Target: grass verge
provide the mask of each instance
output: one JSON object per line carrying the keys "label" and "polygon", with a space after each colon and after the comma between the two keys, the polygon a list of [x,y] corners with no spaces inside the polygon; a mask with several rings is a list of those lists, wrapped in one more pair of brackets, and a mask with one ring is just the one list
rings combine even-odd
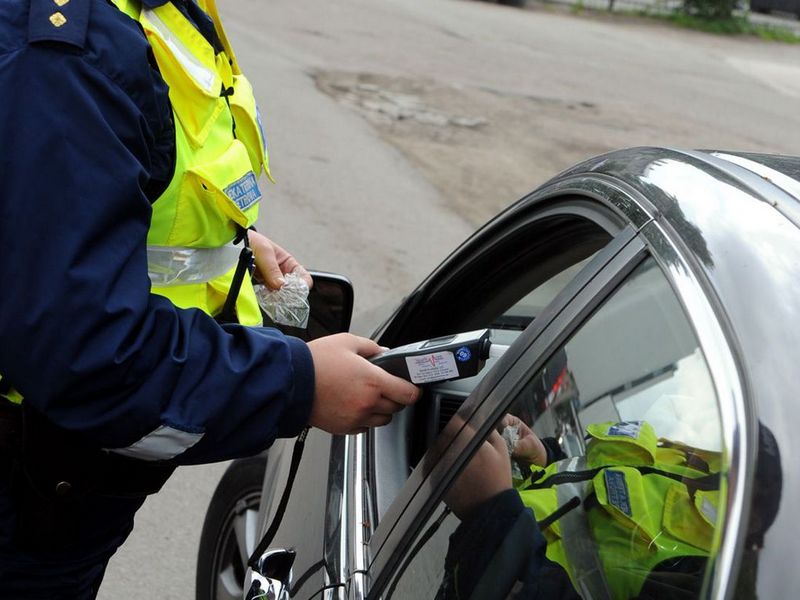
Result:
{"label": "grass verge", "polygon": [[800,36],[789,29],[783,27],[751,22],[744,16],[733,16],[728,19],[709,19],[681,13],[663,14],[658,14],[646,11],[637,11],[638,15],[670,22],[679,26],[722,35],[751,35],[767,40],[788,43],[800,43]]}

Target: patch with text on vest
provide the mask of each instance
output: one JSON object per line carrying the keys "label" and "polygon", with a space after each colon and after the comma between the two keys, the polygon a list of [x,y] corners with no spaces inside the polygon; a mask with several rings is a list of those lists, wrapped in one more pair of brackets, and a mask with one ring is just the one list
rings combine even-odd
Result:
{"label": "patch with text on vest", "polygon": [[608,470],[604,472],[608,501],[609,503],[617,508],[628,517],[632,517],[632,511],[630,501],[630,497],[624,473],[620,471]]}
{"label": "patch with text on vest", "polygon": [[621,422],[609,427],[607,435],[612,436],[624,436],[636,439],[638,438],[642,425],[642,421],[629,421],[625,422]]}
{"label": "patch with text on vest", "polygon": [[224,189],[225,194],[243,211],[250,207],[261,199],[261,195],[255,174],[251,171]]}

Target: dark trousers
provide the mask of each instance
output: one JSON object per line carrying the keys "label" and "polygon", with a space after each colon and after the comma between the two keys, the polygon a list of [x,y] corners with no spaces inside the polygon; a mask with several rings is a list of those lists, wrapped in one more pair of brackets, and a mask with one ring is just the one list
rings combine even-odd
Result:
{"label": "dark trousers", "polygon": [[0,600],[90,600],[95,598],[109,559],[128,536],[132,528],[134,515],[144,502],[144,496],[135,498],[115,498],[89,494],[63,505],[51,506],[33,496],[18,472],[9,462],[0,465]]}

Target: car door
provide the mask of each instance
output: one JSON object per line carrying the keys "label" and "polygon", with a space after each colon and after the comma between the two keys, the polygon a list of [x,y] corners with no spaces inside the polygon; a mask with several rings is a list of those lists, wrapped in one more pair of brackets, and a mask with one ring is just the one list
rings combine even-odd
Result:
{"label": "car door", "polygon": [[[510,343],[535,318],[544,323],[548,318],[541,310],[576,277],[581,281],[600,268],[636,234],[614,206],[560,189],[551,196],[535,195],[524,199],[490,223],[452,254],[402,305],[375,336],[386,347],[480,326],[493,314],[503,317],[495,325],[496,341]],[[402,503],[395,496],[437,432],[434,422],[443,419],[449,408],[431,397],[396,416],[392,424],[366,436],[332,436],[311,430],[298,472],[315,474],[296,478],[291,495],[305,502],[291,502],[270,547],[295,550],[291,595],[298,598],[337,597],[355,589],[366,570],[364,550],[388,505]],[[265,486],[286,479],[292,456],[291,444],[278,442],[271,450]],[[265,488],[262,523],[273,521],[280,495]],[[361,459],[369,455],[369,468]]]}
{"label": "car door", "polygon": [[[476,458],[504,415],[515,414],[541,438],[554,438],[563,457],[577,460],[586,455],[588,427],[626,422],[649,423],[659,439],[676,441],[719,457],[715,468],[720,484],[706,514],[705,550],[681,541],[695,550],[698,591],[722,590],[732,570],[741,488],[726,486],[732,472],[746,468],[737,452],[734,425],[743,395],[724,323],[694,275],[683,245],[666,232],[645,200],[606,178],[575,175],[546,186],[487,227],[446,262],[386,325],[380,341],[390,345],[478,327],[490,327],[496,340],[508,344],[508,350],[477,379],[439,385],[412,411],[407,411],[390,426],[352,440],[345,452],[349,496],[344,505],[351,526],[345,557],[349,597],[434,598],[451,575],[445,568],[451,535],[462,525],[442,501]],[[571,585],[589,597],[609,595],[608,575],[590,567],[595,576],[570,573]],[[491,582],[509,581],[509,589],[496,586],[497,597],[504,597],[519,583],[515,569],[502,570],[503,562],[487,561],[501,568],[485,575]],[[672,527],[660,522],[651,525],[650,539]],[[598,561],[602,551],[584,544],[584,553]]]}

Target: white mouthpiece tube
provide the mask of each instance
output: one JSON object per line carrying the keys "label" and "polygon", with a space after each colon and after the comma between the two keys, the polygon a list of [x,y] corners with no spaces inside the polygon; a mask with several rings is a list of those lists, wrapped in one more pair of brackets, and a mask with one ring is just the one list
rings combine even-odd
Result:
{"label": "white mouthpiece tube", "polygon": [[492,343],[489,350],[489,359],[498,359],[508,350],[509,346],[505,345]]}

